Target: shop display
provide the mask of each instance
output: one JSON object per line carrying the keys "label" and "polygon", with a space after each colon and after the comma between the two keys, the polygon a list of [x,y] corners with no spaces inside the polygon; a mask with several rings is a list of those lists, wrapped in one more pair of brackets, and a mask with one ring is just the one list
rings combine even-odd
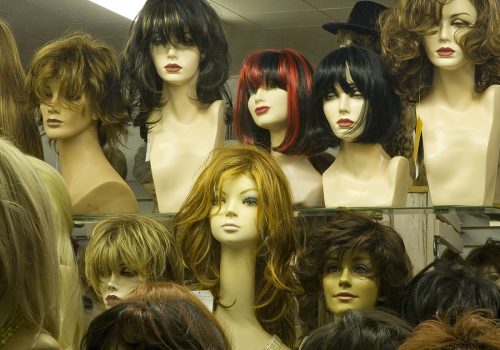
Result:
{"label": "shop display", "polygon": [[465,205],[470,206],[491,205],[493,201],[500,148],[500,75],[500,60],[498,38],[500,19],[500,12],[497,0],[451,0],[444,3],[426,0],[400,0],[394,4],[382,19],[381,42],[386,66],[393,76],[401,95],[406,99],[416,104],[416,114],[422,125],[423,159],[431,198],[433,205]]}
{"label": "shop display", "polygon": [[404,207],[410,183],[409,162],[405,157],[397,156],[392,158],[385,152],[380,143],[390,140],[399,127],[401,118],[400,103],[382,66],[378,55],[369,49],[353,46],[349,46],[333,51],[321,60],[314,73],[313,104],[313,113],[319,126],[330,139],[341,143],[335,162],[322,174],[325,203],[325,207]]}
{"label": "shop display", "polygon": [[237,139],[241,142],[247,144],[255,144],[270,150],[272,156],[279,164],[290,182],[295,207],[323,207],[323,193],[320,173],[313,166],[308,156],[313,154],[312,136],[308,127],[310,115],[309,103],[312,81],[312,68],[309,62],[298,52],[290,49],[270,49],[256,52],[246,58],[241,69],[237,92],[237,97],[233,119],[233,130]]}
{"label": "shop display", "polygon": [[216,150],[212,153],[209,164],[204,169],[174,220],[175,233],[178,238],[185,264],[193,273],[200,286],[211,291],[215,301],[214,313],[232,340],[234,349],[246,349],[250,343],[257,349],[286,349],[294,344],[297,311],[294,295],[298,288],[293,270],[293,262],[300,243],[293,216],[291,192],[285,175],[274,159],[265,151],[250,145],[231,145]]}
{"label": "shop display", "polygon": [[138,207],[134,194],[128,185],[113,168],[106,158],[102,148],[106,143],[113,148],[126,132],[127,119],[123,106],[119,86],[119,74],[114,53],[109,47],[85,34],[75,34],[49,42],[37,51],[28,69],[27,76],[28,103],[30,112],[42,119],[44,129],[58,154],[61,172],[71,196],[73,214],[86,215],[95,215],[117,213],[138,213]]}
{"label": "shop display", "polygon": [[225,137],[225,109],[222,99],[226,92],[224,84],[228,77],[229,62],[228,47],[220,21],[214,9],[204,0],[147,0],[131,28],[122,63],[124,89],[127,95],[135,126],[141,126],[141,134],[149,143],[145,161],[150,161],[157,200],[160,213],[176,212],[184,200],[209,153],[212,149],[223,142]]}

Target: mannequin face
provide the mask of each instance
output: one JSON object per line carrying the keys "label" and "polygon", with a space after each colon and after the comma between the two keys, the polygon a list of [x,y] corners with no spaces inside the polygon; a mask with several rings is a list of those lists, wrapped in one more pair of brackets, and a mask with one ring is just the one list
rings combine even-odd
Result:
{"label": "mannequin face", "polygon": [[344,257],[342,262],[339,262],[337,257],[334,257],[327,262],[324,276],[322,281],[324,294],[328,309],[336,316],[340,315],[347,310],[353,309],[356,310],[370,309],[376,305],[379,294],[377,279],[372,277],[374,270],[372,261],[369,255],[365,253],[361,253],[354,256],[348,253]]}
{"label": "mannequin face", "polygon": [[424,37],[424,45],[427,56],[433,65],[440,68],[448,70],[454,70],[462,67],[467,60],[462,49],[455,40],[471,30],[477,19],[477,11],[473,5],[469,0],[450,0],[442,7],[442,17],[439,26],[430,29],[430,33]]}
{"label": "mannequin face", "polygon": [[499,288],[500,286],[500,274],[495,267],[491,266],[485,266],[481,271],[481,275],[489,279],[495,283]]}
{"label": "mannequin face", "polygon": [[58,80],[50,80],[44,90],[44,94],[47,100],[40,104],[40,108],[42,116],[43,124],[44,129],[49,139],[69,139],[73,138],[89,128],[95,128],[97,131],[97,121],[89,116],[84,115],[83,111],[84,101],[82,96],[76,96],[72,102],[77,103],[81,100],[76,109],[70,109],[62,105],[59,99],[59,88],[60,84]]}
{"label": "mannequin face", "polygon": [[150,47],[150,53],[157,73],[163,81],[169,84],[176,85],[196,84],[198,76],[200,59],[201,57],[200,52],[197,46],[193,44],[183,44],[175,41],[165,45],[152,43]]}
{"label": "mannequin face", "polygon": [[222,198],[214,200],[214,204],[211,211],[210,218],[211,231],[215,239],[223,245],[242,246],[249,246],[249,244],[256,242],[259,236],[257,217],[259,194],[254,180],[246,175],[241,175],[231,179],[226,180],[222,185]]}
{"label": "mannequin face", "polygon": [[111,272],[111,274],[101,277],[99,289],[104,304],[107,310],[122,300],[129,294],[134,291],[137,287],[146,282],[146,278],[137,274],[136,272],[122,265],[120,272]]}
{"label": "mannequin face", "polygon": [[[365,101],[360,92],[356,89],[348,68],[347,66],[346,71],[346,81],[353,87],[354,93],[350,95],[345,92],[338,83],[335,83],[333,91],[329,92],[323,103],[323,110],[330,126],[333,132],[339,139],[351,142],[356,140],[364,131],[364,124],[357,126],[358,121],[360,120],[364,109]],[[357,129],[352,131],[355,126]]]}
{"label": "mannequin face", "polygon": [[253,119],[257,126],[271,131],[274,130],[282,130],[286,128],[286,124],[288,111],[287,107],[288,99],[288,95],[287,91],[279,88],[267,88],[263,86],[256,91],[251,93],[248,102],[248,107]]}

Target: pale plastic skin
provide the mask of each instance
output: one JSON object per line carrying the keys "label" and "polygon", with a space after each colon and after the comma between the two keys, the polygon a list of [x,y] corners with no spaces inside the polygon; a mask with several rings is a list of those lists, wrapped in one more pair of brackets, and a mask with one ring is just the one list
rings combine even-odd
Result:
{"label": "pale plastic skin", "polygon": [[61,167],[61,172],[69,191],[72,203],[72,210],[74,214],[85,215],[93,215],[123,213],[138,213],[138,206],[134,194],[128,185],[113,168],[106,158],[99,143],[97,129],[97,118],[91,114],[83,115],[83,106],[85,102],[85,96],[76,97],[81,104],[76,110],[72,110],[63,105],[59,99],[59,80],[53,80],[48,82],[45,93],[48,101],[40,105],[44,128],[49,138],[55,139]]}
{"label": "pale plastic skin", "polygon": [[430,94],[417,105],[416,110],[423,123],[424,160],[431,199],[434,205],[463,205],[470,206],[489,205],[493,204],[500,148],[500,85],[492,85],[479,95],[474,92],[474,77],[475,67],[466,57],[454,38],[464,34],[478,19],[476,10],[469,0],[452,0],[443,5],[442,20],[439,26],[433,29],[434,33],[424,38],[426,53],[434,66],[434,74]]}
{"label": "pale plastic skin", "polygon": [[[343,91],[339,84],[335,84],[335,94],[331,94],[323,101],[323,110],[332,130],[341,141],[340,148],[335,161],[322,175],[325,207],[406,207],[406,198],[411,181],[408,160],[400,156],[392,158],[386,153],[380,144],[364,144],[353,142],[364,131],[365,125],[358,125],[365,101],[361,95],[357,93],[351,96]],[[347,67],[346,76],[348,82],[354,84]]]}
{"label": "pale plastic skin", "polygon": [[108,309],[115,305],[119,301],[124,299],[138,287],[146,282],[146,278],[123,266],[119,272],[112,272],[108,275],[100,277],[99,291],[106,309]]}
{"label": "pale plastic skin", "polygon": [[[286,155],[272,150],[271,154],[281,167],[290,182],[294,204],[298,207],[324,207],[323,192],[321,180],[321,176],[313,167],[306,156],[302,156]],[[287,91],[279,88],[271,88],[261,87],[251,95],[248,101],[248,107],[254,121],[258,126],[269,131],[272,147],[277,147],[283,142],[287,128],[286,121],[288,111],[287,106],[288,95]]]}
{"label": "pale plastic skin", "polygon": [[223,143],[225,130],[224,117],[224,107],[221,100],[216,101],[209,105],[203,105],[196,98],[196,86],[199,70],[199,62],[201,54],[196,46],[189,46],[176,43],[167,45],[151,45],[150,52],[158,74],[163,81],[162,100],[167,101],[164,107],[151,113],[148,122],[157,122],[150,130],[148,137],[150,144],[150,162],[157,199],[159,211],[163,213],[172,212],[177,212],[192,186],[210,151]]}
{"label": "pale plastic skin", "polygon": [[[225,329],[235,350],[245,350],[264,349],[268,343],[272,341],[273,336],[265,331],[259,323],[255,314],[255,269],[256,259],[255,252],[257,240],[260,234],[259,225],[257,219],[259,194],[254,179],[245,175],[241,175],[232,179],[228,179],[222,184],[223,198],[214,201],[214,205],[211,212],[210,223],[213,236],[221,244],[219,305],[232,305],[229,309],[218,305],[214,315]],[[281,349],[289,349],[283,345]]]}
{"label": "pale plastic skin", "polygon": [[344,256],[342,262],[338,262],[338,258],[328,260],[325,269],[325,273],[322,279],[323,290],[327,307],[336,319],[347,310],[363,310],[373,308],[379,299],[379,289],[377,280],[369,275],[373,273],[373,264],[369,255],[365,253],[361,253],[354,256],[349,253]]}

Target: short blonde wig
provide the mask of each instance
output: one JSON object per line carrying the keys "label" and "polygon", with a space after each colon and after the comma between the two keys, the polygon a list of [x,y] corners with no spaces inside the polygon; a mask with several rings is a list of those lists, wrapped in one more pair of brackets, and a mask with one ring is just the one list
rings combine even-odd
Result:
{"label": "short blonde wig", "polygon": [[182,259],[174,240],[174,236],[165,224],[151,217],[140,215],[123,214],[109,217],[98,223],[94,229],[86,250],[85,259],[85,273],[89,283],[99,296],[99,287],[101,278],[110,272],[119,273],[122,264],[136,272],[141,276],[145,277],[146,281],[166,281],[183,282],[183,270]]}

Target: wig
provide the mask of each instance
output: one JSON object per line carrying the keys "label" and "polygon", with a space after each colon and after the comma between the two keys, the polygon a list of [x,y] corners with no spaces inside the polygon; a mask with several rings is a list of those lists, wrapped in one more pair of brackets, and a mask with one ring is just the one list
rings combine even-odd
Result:
{"label": "wig", "polygon": [[496,269],[497,273],[500,273],[500,263],[499,259],[500,253],[500,241],[489,238],[488,239],[485,244],[472,250],[467,256],[465,260],[465,264],[469,267],[480,272],[484,269],[488,267],[492,267]]}
{"label": "wig", "polygon": [[0,137],[0,294],[0,327],[4,326],[14,315],[19,314],[24,318],[25,324],[36,332],[44,330],[57,339],[59,335],[59,271],[56,241],[53,235],[54,226],[52,208],[48,199],[50,197],[45,184],[28,160],[18,149]]}
{"label": "wig", "polygon": [[382,309],[373,309],[369,310],[348,310],[342,315],[340,319],[319,328],[312,333],[301,347],[301,350],[356,350],[361,349],[384,350],[397,350],[400,345],[410,335],[412,328],[409,324],[395,315]]}
{"label": "wig", "polygon": [[[433,66],[426,55],[423,43],[424,35],[439,24],[442,14],[442,8],[450,0],[399,0],[386,12],[381,17],[381,36],[382,58],[395,83],[402,97],[412,102],[417,102],[426,97],[430,90],[433,74]],[[477,20],[474,26],[457,41],[465,55],[475,66],[475,92],[480,93],[491,85],[500,84],[500,9],[497,0],[470,0],[477,11]]]}
{"label": "wig", "polygon": [[258,126],[254,121],[248,108],[248,101],[252,92],[257,91],[260,87],[277,88],[287,91],[287,105],[286,132],[282,144],[272,150],[290,155],[305,154],[311,154],[310,133],[308,120],[310,113],[310,97],[312,85],[312,67],[305,57],[295,50],[289,49],[268,49],[256,52],[246,58],[241,69],[237,90],[237,96],[233,118],[233,132],[239,141],[246,144],[255,144],[267,149],[271,148],[269,131]]}
{"label": "wig", "polygon": [[70,196],[62,177],[52,166],[45,162],[36,158],[28,157],[28,159],[42,180],[49,193],[50,200],[47,201],[54,221],[54,226],[51,234],[55,237],[60,270],[60,333],[59,342],[62,348],[71,347],[77,348],[84,333],[84,320],[82,298],[82,291],[76,259],[71,239],[71,235],[73,228],[72,209]]}
{"label": "wig", "polygon": [[101,278],[112,273],[118,274],[123,264],[148,281],[166,281],[168,280],[183,283],[183,270],[182,259],[175,243],[174,236],[164,223],[147,216],[137,215],[117,215],[104,219],[95,226],[87,247],[85,257],[85,273],[89,283],[97,294],[100,295],[99,288]]}
{"label": "wig", "polygon": [[[370,256],[374,269],[374,275],[370,278],[376,278],[379,289],[379,294],[386,300],[379,306],[395,307],[407,283],[412,279],[412,267],[411,262],[406,252],[404,242],[398,233],[392,228],[377,221],[366,214],[355,211],[343,211],[334,216],[330,222],[309,236],[306,249],[299,259],[298,276],[304,290],[303,302],[305,329],[312,330],[323,325],[334,317],[328,313],[324,314],[322,310],[318,310],[318,301],[324,302],[322,281],[328,261],[333,256],[337,256],[340,262],[346,254],[355,254],[365,253]],[[323,317],[318,317],[319,311]]]}
{"label": "wig", "polygon": [[151,44],[164,45],[175,42],[197,46],[201,54],[198,79],[196,87],[196,96],[192,96],[203,104],[210,104],[225,97],[229,99],[229,94],[225,86],[229,73],[230,62],[228,48],[224,32],[218,15],[206,0],[147,0],[144,6],[137,16],[130,30],[122,61],[123,87],[131,115],[136,126],[141,126],[141,136],[146,139],[147,129],[147,120],[153,109],[161,107],[165,101],[161,101],[163,82],[156,72],[150,53]]}
{"label": "wig", "polygon": [[465,268],[455,265],[451,265],[444,263],[437,263],[435,270],[427,271],[428,267],[416,276],[407,287],[407,290],[402,300],[401,316],[411,324],[416,325],[422,321],[434,318],[437,315],[441,315],[447,312],[453,306],[456,313],[478,308],[485,308],[491,310],[495,318],[500,317],[500,290],[493,282],[485,278],[473,275]]}
{"label": "wig", "polygon": [[431,320],[425,321],[419,324],[408,338],[398,349],[402,350],[476,350],[480,349],[485,350],[494,350],[500,348],[500,326],[497,320],[493,319],[490,310],[471,310],[458,316],[454,314],[451,316],[447,314],[435,320]]}
{"label": "wig", "polygon": [[333,133],[324,113],[323,104],[330,92],[335,91],[335,84],[339,84],[343,91],[351,96],[355,92],[352,85],[346,79],[346,67],[348,67],[355,87],[361,94],[365,102],[364,109],[360,118],[350,132],[354,132],[360,125],[365,125],[365,129],[355,142],[364,143],[380,143],[388,141],[394,136],[400,125],[401,115],[401,103],[393,88],[389,78],[381,63],[379,55],[368,49],[355,46],[348,46],[333,51],[322,59],[314,72],[313,81],[313,114],[315,123],[325,133],[324,138],[329,145],[334,146],[338,144],[339,140]]}
{"label": "wig", "polygon": [[185,264],[193,273],[203,288],[211,289],[216,301],[219,297],[221,244],[212,236],[210,225],[210,213],[213,207],[214,198],[221,198],[222,185],[226,180],[245,175],[254,180],[259,194],[257,218],[260,235],[256,244],[255,303],[256,315],[263,328],[270,334],[277,334],[287,346],[292,346],[295,336],[296,307],[293,295],[298,289],[292,267],[292,263],[300,243],[293,216],[291,192],[288,181],[280,167],[269,153],[255,146],[249,145],[230,145],[213,151],[209,160],[174,219],[174,229],[184,257]]}
{"label": "wig", "polygon": [[[28,107],[31,114],[40,118],[40,104],[50,104],[46,96],[46,86],[52,79],[60,82],[59,98],[61,103],[69,109],[76,109],[80,103],[84,103],[84,111],[82,117],[96,117],[98,121],[98,134],[100,145],[104,147],[106,143],[114,147],[126,133],[126,128],[128,121],[120,91],[120,80],[118,67],[114,52],[109,46],[82,33],[77,33],[49,42],[37,51],[28,69],[26,83],[28,98]],[[83,98],[75,102],[75,98],[80,96]]]}
{"label": "wig", "polygon": [[[206,307],[185,287],[169,283],[162,283],[156,287],[154,283],[143,291],[142,297],[133,301],[125,301],[97,316],[91,323],[82,345],[82,349],[91,350],[104,350],[114,348],[127,349],[150,349],[183,350],[189,349],[224,350],[231,348],[222,328]],[[148,292],[154,293],[153,297],[148,296]]]}
{"label": "wig", "polygon": [[35,120],[28,115],[22,108],[25,102],[24,85],[24,81],[25,77],[15,40],[13,35],[7,24],[0,19],[0,136],[6,137],[16,145],[22,151],[43,160],[43,148],[39,132]]}

